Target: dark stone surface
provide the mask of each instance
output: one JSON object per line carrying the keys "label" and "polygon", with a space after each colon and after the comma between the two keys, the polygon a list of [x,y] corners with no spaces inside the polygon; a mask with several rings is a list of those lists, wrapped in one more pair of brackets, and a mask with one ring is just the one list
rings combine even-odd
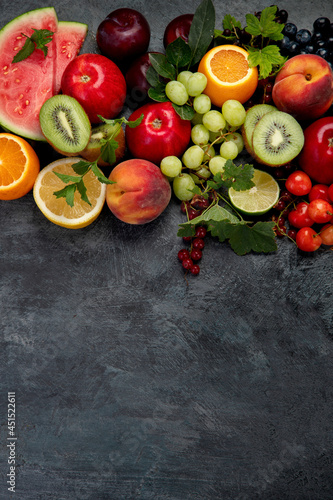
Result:
{"label": "dark stone surface", "polygon": [[[279,240],[276,254],[236,256],[228,246],[209,240],[205,249],[201,275],[186,282],[176,256],[181,244],[176,235],[178,224],[183,220],[175,199],[157,221],[140,227],[126,225],[116,220],[105,207],[99,219],[86,229],[73,231],[60,228],[47,221],[36,206],[31,193],[19,201],[1,202],[0,265],[1,474],[0,499],[11,498],[7,490],[7,391],[17,392],[17,481],[15,498],[22,500],[127,500],[131,499],[186,500],[328,500],[333,498],[332,445],[332,252],[321,250],[312,255],[301,255],[290,242]],[[95,34],[98,24],[114,8],[127,5],[118,1],[105,6],[95,0],[79,2],[54,1],[60,20],[88,21],[90,31],[83,51],[96,51]],[[151,50],[161,50],[164,26],[176,15],[193,11],[192,3],[131,1],[130,6],[144,13],[152,26]],[[279,4],[301,28],[310,28],[318,15],[333,16],[330,2],[306,0],[300,4],[295,1]],[[228,6],[216,1],[217,25],[227,12],[244,21],[245,13],[260,10],[272,2],[250,1]],[[23,3],[13,0],[2,9],[1,25],[22,12],[45,4],[34,0]]]}

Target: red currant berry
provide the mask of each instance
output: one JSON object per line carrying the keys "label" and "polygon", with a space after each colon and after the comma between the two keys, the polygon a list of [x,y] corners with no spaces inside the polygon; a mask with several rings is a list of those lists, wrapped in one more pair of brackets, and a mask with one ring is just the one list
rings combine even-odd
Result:
{"label": "red currant berry", "polygon": [[185,243],[187,243],[191,242],[192,238],[191,236],[185,236],[182,238]]}
{"label": "red currant berry", "polygon": [[194,248],[191,252],[190,254],[190,258],[194,261],[199,261],[202,257],[202,251]]}
{"label": "red currant berry", "polygon": [[190,272],[194,275],[198,275],[200,271],[200,269],[199,265],[196,264],[192,266],[190,270]]}
{"label": "red currant berry", "polygon": [[205,244],[204,240],[201,238],[195,238],[193,241],[193,248],[200,250],[202,250],[204,248]]}
{"label": "red currant berry", "polygon": [[178,254],[178,258],[180,261],[184,261],[182,260],[186,259],[190,258],[190,252],[186,249],[181,249],[182,250],[179,250]]}
{"label": "red currant berry", "polygon": [[286,205],[284,200],[280,199],[274,206],[274,207],[276,210],[281,212],[282,211],[285,209]]}
{"label": "red currant berry", "polygon": [[296,240],[297,230],[295,229],[289,229],[287,233],[290,238],[295,241]]}
{"label": "red currant berry", "polygon": [[182,260],[182,265],[184,269],[189,270],[193,267],[193,261],[189,258]]}
{"label": "red currant berry", "polygon": [[200,238],[204,238],[206,236],[207,230],[204,226],[199,226],[196,228],[195,237]]}

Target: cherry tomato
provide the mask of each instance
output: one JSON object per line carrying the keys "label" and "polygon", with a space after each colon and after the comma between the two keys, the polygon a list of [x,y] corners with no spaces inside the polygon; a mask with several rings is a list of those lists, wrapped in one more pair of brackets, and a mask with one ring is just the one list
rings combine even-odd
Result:
{"label": "cherry tomato", "polygon": [[329,188],[327,185],[323,184],[315,184],[311,189],[308,196],[310,202],[316,199],[322,199],[330,203],[332,201],[329,196]]}
{"label": "cherry tomato", "polygon": [[296,170],[288,176],[285,185],[286,189],[292,194],[296,196],[303,196],[309,194],[311,190],[312,186],[312,182],[309,176],[304,172],[300,170]]}
{"label": "cherry tomato", "polygon": [[296,228],[308,227],[313,226],[314,222],[310,217],[308,213],[308,210],[309,204],[305,202],[301,202],[296,205],[296,207],[289,213],[288,218],[288,220],[291,225]]}
{"label": "cherry tomato", "polygon": [[321,246],[322,242],[321,237],[317,234],[315,230],[310,227],[303,227],[297,232],[296,239],[296,243],[299,249],[305,252],[312,252],[316,250]]}
{"label": "cherry tomato", "polygon": [[317,223],[326,223],[332,220],[333,212],[333,206],[325,200],[321,199],[316,199],[311,201],[308,207],[308,214],[311,219]]}
{"label": "cherry tomato", "polygon": [[326,224],[322,229],[320,232],[320,236],[324,245],[333,245],[333,224]]}

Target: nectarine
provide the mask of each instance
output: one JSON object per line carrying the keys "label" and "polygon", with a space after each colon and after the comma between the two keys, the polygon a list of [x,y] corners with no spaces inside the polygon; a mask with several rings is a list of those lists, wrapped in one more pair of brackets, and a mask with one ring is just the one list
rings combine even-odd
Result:
{"label": "nectarine", "polygon": [[118,164],[112,171],[109,177],[115,184],[107,184],[106,198],[107,205],[115,216],[122,221],[131,224],[144,224],[152,221],[158,217],[165,209],[169,203],[171,196],[171,188],[168,181],[161,171],[158,166],[146,160],[140,159],[130,159]]}
{"label": "nectarine", "polygon": [[301,54],[295,56],[288,60],[279,72],[276,77],[272,93],[274,103],[279,110],[289,113],[298,120],[312,120],[321,117],[330,107],[333,101],[333,73],[327,61],[318,55],[312,54]]}

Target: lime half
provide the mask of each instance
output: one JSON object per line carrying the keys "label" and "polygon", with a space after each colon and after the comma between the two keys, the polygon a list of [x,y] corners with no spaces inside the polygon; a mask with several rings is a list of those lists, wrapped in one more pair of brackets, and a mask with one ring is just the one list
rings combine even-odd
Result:
{"label": "lime half", "polygon": [[260,215],[266,213],[275,205],[279,198],[279,193],[280,191],[279,186],[275,179],[268,173],[254,168],[254,175],[252,179],[255,185],[248,190],[242,191],[237,191],[230,187],[228,191],[230,200],[234,207],[245,214],[256,215]]}

